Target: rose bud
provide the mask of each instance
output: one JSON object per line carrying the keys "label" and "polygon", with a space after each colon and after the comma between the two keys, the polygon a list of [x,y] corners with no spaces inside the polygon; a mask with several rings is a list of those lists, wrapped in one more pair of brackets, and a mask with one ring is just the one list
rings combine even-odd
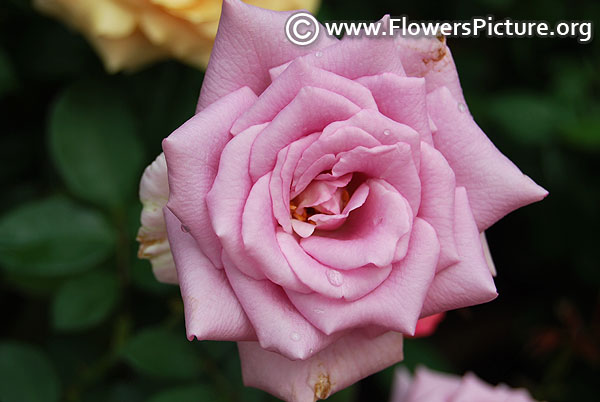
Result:
{"label": "rose bud", "polygon": [[503,384],[493,386],[484,382],[472,373],[468,373],[463,377],[432,371],[424,367],[418,367],[413,378],[406,368],[397,369],[390,402],[479,402],[483,401],[488,402],[535,402],[526,389],[513,389]]}

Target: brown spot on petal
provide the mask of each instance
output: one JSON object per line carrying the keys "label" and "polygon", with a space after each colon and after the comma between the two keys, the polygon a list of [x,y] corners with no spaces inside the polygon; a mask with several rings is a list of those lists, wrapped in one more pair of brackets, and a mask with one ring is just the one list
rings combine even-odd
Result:
{"label": "brown spot on petal", "polygon": [[446,53],[446,48],[445,46],[441,46],[430,56],[432,57],[427,58],[423,58],[422,61],[426,64],[430,62],[430,61],[437,62],[441,60],[445,57]]}
{"label": "brown spot on petal", "polygon": [[160,243],[165,240],[158,237],[158,239],[150,237],[151,236],[138,235],[136,239],[140,244],[137,255],[139,259],[150,259],[156,255],[153,253],[147,253],[147,249],[156,244]]}
{"label": "brown spot on petal", "polygon": [[329,395],[331,391],[331,384],[330,379],[328,374],[319,373],[317,381],[314,386],[314,392],[315,400],[326,399]]}

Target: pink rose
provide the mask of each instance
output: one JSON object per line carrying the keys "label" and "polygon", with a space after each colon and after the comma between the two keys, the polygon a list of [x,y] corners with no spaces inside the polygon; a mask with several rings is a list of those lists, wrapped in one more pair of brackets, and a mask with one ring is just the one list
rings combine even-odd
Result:
{"label": "pink rose", "polygon": [[[178,279],[184,304],[188,338],[238,341],[245,383],[268,391],[287,401],[310,401],[320,399],[402,359],[402,334],[414,334],[418,318],[494,299],[496,292],[479,234],[514,208],[542,199],[546,193],[497,150],[472,119],[466,107],[452,59],[444,39],[338,39],[322,36],[309,47],[293,46],[283,35],[288,13],[263,10],[232,0],[225,2],[218,33],[200,96],[197,114],[163,141],[170,194],[164,212],[168,237],[178,275],[161,274],[163,278]],[[146,221],[153,222],[161,202],[150,204]],[[163,247],[145,248],[149,257],[162,258]],[[155,174],[161,167],[160,158],[146,173]]]}
{"label": "pink rose", "polygon": [[439,313],[430,316],[419,319],[417,323],[415,331],[413,337],[417,338],[422,337],[427,337],[433,334],[437,328],[440,322],[444,319],[445,313]]}
{"label": "pink rose", "polygon": [[502,384],[494,387],[484,382],[472,373],[468,373],[463,377],[435,372],[423,367],[418,367],[413,379],[410,374],[405,368],[397,370],[390,402],[483,402],[536,402],[525,389],[514,389]]}

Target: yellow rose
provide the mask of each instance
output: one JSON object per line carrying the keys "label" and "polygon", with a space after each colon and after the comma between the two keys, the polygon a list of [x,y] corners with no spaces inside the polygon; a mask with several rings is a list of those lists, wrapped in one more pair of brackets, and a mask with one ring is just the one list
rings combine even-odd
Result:
{"label": "yellow rose", "polygon": [[[194,66],[202,68],[206,67],[217,29],[222,4],[222,0],[33,0],[36,8],[47,14],[57,17],[83,33],[101,56],[108,71],[132,70],[156,60],[174,57]],[[279,10],[307,9],[314,12],[320,0],[246,0],[247,3],[264,8]]]}

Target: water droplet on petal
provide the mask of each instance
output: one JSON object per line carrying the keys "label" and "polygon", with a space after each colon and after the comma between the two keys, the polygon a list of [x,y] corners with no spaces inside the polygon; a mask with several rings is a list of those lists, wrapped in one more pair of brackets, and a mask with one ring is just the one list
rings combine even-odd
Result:
{"label": "water droplet on petal", "polygon": [[294,341],[300,341],[301,337],[297,332],[292,332],[290,336],[290,338]]}
{"label": "water droplet on petal", "polygon": [[322,314],[326,311],[320,308],[315,308],[313,311],[317,314]]}
{"label": "water droplet on petal", "polygon": [[334,286],[338,287],[342,285],[343,283],[343,275],[339,271],[333,270],[328,270],[326,274],[330,283]]}
{"label": "water droplet on petal", "polygon": [[315,57],[321,57],[323,56],[323,52],[322,51],[318,51],[315,53]]}
{"label": "water droplet on petal", "polygon": [[383,217],[379,217],[374,219],[373,220],[373,225],[376,226],[380,225],[383,221]]}
{"label": "water droplet on petal", "polygon": [[189,233],[189,228],[186,226],[182,224],[181,227],[181,231],[185,233]]}
{"label": "water droplet on petal", "polygon": [[309,354],[311,354],[311,356],[314,352],[314,349],[310,348],[309,350]]}
{"label": "water droplet on petal", "polygon": [[458,110],[462,113],[464,113],[466,110],[466,105],[462,103],[458,103]]}
{"label": "water droplet on petal", "polygon": [[392,132],[388,129],[385,129],[383,132],[383,133],[385,136],[389,136],[391,133]]}

